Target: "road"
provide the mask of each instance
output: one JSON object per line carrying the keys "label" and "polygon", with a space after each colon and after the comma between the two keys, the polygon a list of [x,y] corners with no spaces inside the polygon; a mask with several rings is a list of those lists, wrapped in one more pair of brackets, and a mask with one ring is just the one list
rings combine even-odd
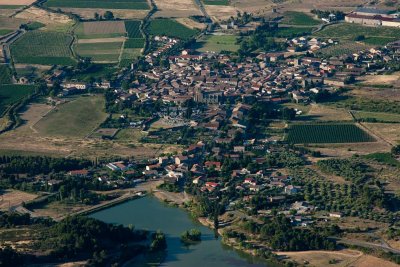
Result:
{"label": "road", "polygon": [[207,31],[210,32],[211,32],[212,28],[212,22],[211,18],[208,14],[202,2],[200,1],[202,0],[195,0],[194,2],[196,3],[204,17],[206,18],[207,22]]}
{"label": "road", "polygon": [[356,246],[368,248],[379,249],[396,254],[400,254],[400,250],[392,248],[388,245],[389,244],[383,243],[379,244],[362,241],[356,240],[352,240],[341,238],[334,237],[330,237],[330,239],[332,239],[339,243],[347,245],[351,245]]}

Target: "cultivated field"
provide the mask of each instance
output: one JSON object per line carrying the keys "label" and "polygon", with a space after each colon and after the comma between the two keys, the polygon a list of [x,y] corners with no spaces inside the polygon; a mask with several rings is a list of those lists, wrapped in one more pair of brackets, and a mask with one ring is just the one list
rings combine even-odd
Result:
{"label": "cultivated field", "polygon": [[6,109],[17,102],[21,99],[27,96],[33,92],[34,90],[34,86],[26,85],[0,85],[0,117]]}
{"label": "cultivated field", "polygon": [[368,142],[372,142],[376,140],[367,133],[360,128],[353,124],[295,124],[290,126],[287,138],[287,142],[298,144],[328,143],[347,143]]}
{"label": "cultivated field", "polygon": [[[114,17],[121,19],[142,19],[147,15],[148,11],[149,10],[143,10],[123,9],[112,9],[112,11],[114,15]],[[104,14],[105,12],[110,10],[110,9],[88,8],[62,8],[63,11],[75,14],[84,19],[94,19],[94,13],[96,12],[99,14]]]}
{"label": "cultivated field", "polygon": [[151,35],[164,35],[172,37],[174,37],[182,39],[187,39],[197,34],[199,30],[194,30],[187,27],[174,20],[170,19],[156,19],[151,21],[149,27],[149,31]]}
{"label": "cultivated field", "polygon": [[87,135],[97,127],[100,123],[104,121],[107,115],[103,110],[104,108],[104,98],[101,96],[96,96],[84,97],[85,96],[73,99],[69,102],[61,105],[56,108],[39,121],[34,127],[38,132],[45,136],[85,137]]}
{"label": "cultivated field", "polygon": [[2,211],[6,211],[10,207],[23,204],[22,203],[22,202],[26,202],[34,199],[38,196],[37,195],[20,191],[16,190],[6,190],[4,191],[0,190],[0,210]]}
{"label": "cultivated field", "polygon": [[130,21],[125,21],[125,27],[127,34],[129,38],[142,38],[142,33],[141,35],[140,29],[141,21],[136,20],[132,20]]}
{"label": "cultivated field", "polygon": [[4,5],[17,6],[23,6],[32,4],[32,3],[36,1],[34,0],[0,0],[0,5]]}
{"label": "cultivated field", "polygon": [[371,48],[373,46],[358,42],[343,41],[336,45],[334,45],[324,48],[320,49],[317,53],[321,55],[323,57],[330,57],[346,55],[350,55],[354,53],[356,53],[362,50],[366,50]]}
{"label": "cultivated field", "polygon": [[142,48],[144,47],[145,39],[143,38],[133,38],[131,39],[127,39],[124,44],[124,49],[137,48]]}
{"label": "cultivated field", "polygon": [[379,112],[356,111],[352,111],[352,113],[357,120],[360,120],[373,122],[373,120],[377,121],[378,122],[385,122],[400,123],[400,114],[396,114]]}
{"label": "cultivated field", "polygon": [[390,41],[394,41],[400,38],[400,29],[392,27],[373,27],[365,26],[357,24],[345,23],[341,23],[325,27],[322,31],[315,33],[315,36],[319,37],[330,38],[334,38],[354,41],[356,37],[361,35],[365,36],[365,40],[363,42],[374,45],[383,45]]}
{"label": "cultivated field", "polygon": [[79,43],[74,46],[75,52],[82,57],[89,57],[95,62],[118,62],[120,53],[122,48],[123,42],[97,42],[95,43]]}
{"label": "cultivated field", "polygon": [[48,0],[45,4],[46,7],[59,8],[65,7],[74,8],[92,8],[115,9],[142,9],[146,10],[150,8],[146,0],[120,0],[116,1],[108,0],[91,0],[87,1],[71,0]]}
{"label": "cultivated field", "polygon": [[6,17],[0,17],[0,29],[5,30],[9,30],[13,31],[18,29],[21,24],[26,23],[27,23],[27,21],[23,19],[10,18]]}
{"label": "cultivated field", "polygon": [[323,105],[317,104],[312,104],[311,107],[306,116],[303,116],[302,119],[320,121],[352,121],[353,119],[351,115],[348,110],[344,109],[331,107]]}
{"label": "cultivated field", "polygon": [[174,18],[187,17],[195,15],[202,15],[198,7],[193,0],[155,0],[158,10],[154,15],[154,17]]}
{"label": "cultivated field", "polygon": [[26,63],[48,65],[75,65],[76,61],[72,57],[72,53],[70,48],[73,38],[67,34],[55,32],[36,31],[32,31],[26,33],[11,45],[11,53],[13,58],[16,63]]}
{"label": "cultivated field", "polygon": [[11,69],[10,69],[5,65],[0,65],[0,86],[6,84],[10,84],[11,82],[11,77],[12,79],[11,73]]}
{"label": "cultivated field", "polygon": [[284,18],[281,22],[282,24],[291,25],[309,26],[312,27],[321,24],[321,22],[317,20],[316,20],[309,15],[301,12],[292,11],[288,11],[283,14]]}
{"label": "cultivated field", "polygon": [[85,35],[102,34],[107,34],[118,33],[123,34],[126,32],[124,22],[122,21],[97,21],[93,22],[84,22],[83,25],[83,32]]}

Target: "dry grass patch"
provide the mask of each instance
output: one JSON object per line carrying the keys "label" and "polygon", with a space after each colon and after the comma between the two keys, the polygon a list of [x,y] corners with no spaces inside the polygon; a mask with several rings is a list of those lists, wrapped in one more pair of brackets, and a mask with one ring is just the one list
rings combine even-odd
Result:
{"label": "dry grass patch", "polygon": [[52,12],[45,10],[33,6],[27,9],[26,9],[20,13],[18,13],[15,17],[20,19],[24,19],[32,21],[36,21],[45,24],[47,28],[54,30],[60,30],[64,31],[69,28],[73,24],[73,20],[66,15],[61,14]]}
{"label": "dry grass patch", "polygon": [[212,18],[215,21],[219,21],[227,19],[231,17],[232,16],[237,16],[237,11],[239,11],[241,10],[237,8],[232,6],[212,5],[205,5],[205,8],[207,12]]}
{"label": "dry grass patch", "polygon": [[27,202],[32,200],[36,198],[37,196],[38,195],[15,190],[6,190],[4,191],[0,191],[0,210],[8,210],[9,207],[20,205],[24,202]]}
{"label": "dry grass patch", "polygon": [[322,105],[316,104],[312,104],[307,116],[303,117],[311,120],[328,121],[352,121],[353,119],[351,115],[347,110],[343,109],[330,107]]}
{"label": "dry grass patch", "polygon": [[202,30],[206,28],[207,27],[206,24],[197,22],[189,18],[178,18],[175,20],[189,28],[194,29],[198,29]]}
{"label": "dry grass patch", "polygon": [[20,5],[29,5],[36,1],[37,0],[0,0],[0,5],[10,5],[14,6],[15,4],[15,6]]}
{"label": "dry grass patch", "polygon": [[361,84],[370,85],[396,85],[399,83],[400,79],[400,72],[398,72],[388,75],[370,75],[361,77],[360,80],[363,83]]}
{"label": "dry grass patch", "polygon": [[400,124],[382,123],[363,123],[364,126],[371,131],[393,145],[400,144]]}
{"label": "dry grass patch", "polygon": [[[17,30],[21,24],[26,23],[27,23],[27,20],[23,19],[19,19],[6,17],[0,17],[0,29],[4,29]],[[0,10],[0,14],[2,11],[3,10]]]}
{"label": "dry grass patch", "polygon": [[158,10],[154,15],[154,17],[176,18],[183,17],[187,17],[195,15],[202,15],[198,7],[193,0],[155,0]]}
{"label": "dry grass patch", "polygon": [[[148,11],[149,10],[138,10],[116,9],[112,9],[113,14],[116,18],[125,19],[142,19],[147,15]],[[65,8],[61,9],[65,12],[68,12],[73,13],[84,19],[93,19],[94,17],[94,13],[96,12],[99,14],[104,14],[105,12],[110,10],[111,9],[101,9],[95,8],[97,9],[83,8]]]}

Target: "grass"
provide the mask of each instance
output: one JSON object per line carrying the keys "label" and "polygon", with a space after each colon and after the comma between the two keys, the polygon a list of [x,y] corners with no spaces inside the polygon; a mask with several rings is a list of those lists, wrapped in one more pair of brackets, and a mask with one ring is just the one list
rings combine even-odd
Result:
{"label": "grass", "polygon": [[237,37],[233,35],[211,35],[202,39],[201,41],[197,42],[196,46],[198,46],[197,50],[198,50],[202,52],[212,51],[216,52],[227,51],[233,51],[233,52],[238,50],[240,46],[237,43]]}
{"label": "grass", "polygon": [[18,9],[24,7],[24,5],[0,5],[0,9]]}
{"label": "grass", "polygon": [[33,23],[28,23],[27,26],[27,30],[30,30],[31,31],[39,29],[46,26],[45,24],[38,22],[31,22]]}
{"label": "grass", "polygon": [[99,95],[88,97],[82,96],[75,99],[58,107],[38,122],[35,127],[39,132],[45,135],[52,136],[75,137],[79,137],[83,138],[96,128],[99,124],[103,122],[108,115],[103,111],[105,102],[104,97]]}
{"label": "grass", "polygon": [[400,123],[400,115],[396,114],[377,112],[357,111],[353,111],[352,113],[357,120],[369,121],[386,122]]}
{"label": "grass", "polygon": [[194,29],[191,29],[174,20],[170,19],[156,19],[151,21],[149,27],[149,31],[151,35],[164,35],[172,37],[174,37],[182,39],[188,39],[194,36],[199,33],[199,31]]}
{"label": "grass", "polygon": [[11,53],[13,58],[16,63],[25,63],[49,65],[75,65],[76,61],[72,57],[72,53],[70,49],[70,46],[72,42],[72,36],[63,33],[38,31],[31,31],[26,33],[19,39],[11,45]]}
{"label": "grass", "polygon": [[71,0],[48,0],[43,6],[50,7],[54,7],[77,8],[89,8],[112,9],[129,9],[148,10],[149,8],[147,1],[143,0],[119,0],[115,1],[111,0],[91,0],[87,1]]}
{"label": "grass", "polygon": [[355,125],[353,124],[297,124],[290,126],[289,131],[287,138],[287,142],[292,143],[298,144],[323,143],[347,143],[366,142],[370,142],[375,141],[373,137]]}
{"label": "grass", "polygon": [[128,35],[129,38],[141,38],[143,37],[141,31],[140,33],[140,29],[141,21],[136,20],[132,20],[130,21],[125,21],[125,25],[126,31]]}
{"label": "grass", "polygon": [[371,153],[373,154],[369,154],[362,157],[369,159],[370,159],[392,166],[396,167],[400,167],[400,162],[394,158],[392,154],[390,153]]}
{"label": "grass", "polygon": [[308,27],[280,27],[277,32],[277,37],[282,38],[291,38],[299,36],[307,35],[311,34],[311,32],[312,28]]}
{"label": "grass", "polygon": [[309,26],[315,26],[321,24],[321,22],[312,18],[312,17],[302,12],[290,11],[289,11],[284,14],[284,18],[282,22],[282,24],[294,25]]}
{"label": "grass", "polygon": [[27,96],[33,92],[35,87],[30,85],[0,85],[0,114],[3,114],[6,109],[10,106],[16,103],[23,98]]}
{"label": "grass", "polygon": [[0,36],[5,35],[9,33],[13,32],[13,30],[7,29],[0,29]]}
{"label": "grass", "polygon": [[228,6],[230,4],[229,0],[202,0],[205,5],[219,5]]}
{"label": "grass", "polygon": [[123,50],[123,54],[122,54],[120,63],[120,67],[127,67],[135,60],[142,55],[141,50],[141,48],[128,48]]}
{"label": "grass", "polygon": [[382,45],[388,43],[386,42],[394,41],[400,38],[400,29],[393,27],[375,27],[365,26],[357,24],[347,23],[341,23],[328,26],[319,32],[315,33],[315,36],[319,37],[330,38],[335,38],[345,40],[355,40],[356,37],[361,35],[365,36],[365,40],[363,42],[374,45]]}
{"label": "grass", "polygon": [[8,65],[0,65],[0,85],[9,84],[11,83],[11,77],[12,79],[11,73],[11,69],[6,66]]}
{"label": "grass", "polygon": [[141,38],[135,38],[131,39],[127,39],[124,44],[124,48],[142,48],[144,47],[145,39]]}

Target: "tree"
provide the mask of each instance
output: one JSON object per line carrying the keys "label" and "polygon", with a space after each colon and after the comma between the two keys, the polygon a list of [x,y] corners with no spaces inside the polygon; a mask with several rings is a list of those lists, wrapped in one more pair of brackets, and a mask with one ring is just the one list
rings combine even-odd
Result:
{"label": "tree", "polygon": [[95,21],[96,20],[100,20],[101,17],[100,16],[96,11],[94,14]]}
{"label": "tree", "polygon": [[391,152],[393,155],[398,156],[400,155],[400,145],[398,145],[393,147],[392,146]]}
{"label": "tree", "polygon": [[110,11],[106,11],[103,16],[106,20],[113,20],[114,18],[114,14]]}

